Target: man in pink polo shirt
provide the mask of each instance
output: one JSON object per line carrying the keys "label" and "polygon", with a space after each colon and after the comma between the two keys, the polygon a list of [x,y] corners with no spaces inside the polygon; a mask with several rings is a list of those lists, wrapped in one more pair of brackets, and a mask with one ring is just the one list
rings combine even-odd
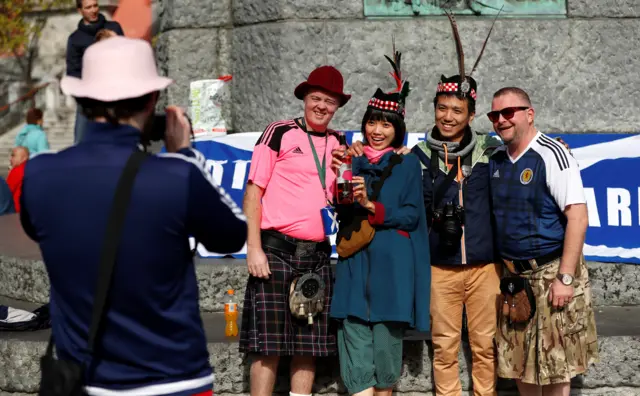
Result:
{"label": "man in pink polo shirt", "polygon": [[[332,292],[332,273],[330,265],[331,246],[324,232],[321,211],[334,194],[335,173],[331,168],[332,150],[339,146],[338,133],[327,128],[336,111],[351,98],[343,92],[343,76],[332,66],[323,66],[314,70],[306,81],[297,86],[293,94],[304,102],[304,117],[274,122],[265,129],[254,149],[244,201],[248,227],[248,241],[247,262],[250,275],[246,290],[240,339],[240,351],[254,355],[250,374],[252,396],[271,395],[275,384],[278,363],[281,356],[291,356],[291,395],[311,395],[315,373],[315,357],[336,354],[336,337],[329,332],[329,309]],[[324,284],[324,310],[314,317],[312,323],[292,315],[289,306],[290,287],[293,279],[307,273],[317,274]]]}

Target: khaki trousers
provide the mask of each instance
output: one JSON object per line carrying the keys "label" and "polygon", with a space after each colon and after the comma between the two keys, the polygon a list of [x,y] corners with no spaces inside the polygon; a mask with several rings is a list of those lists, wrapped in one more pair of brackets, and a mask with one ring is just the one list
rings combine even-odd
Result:
{"label": "khaki trousers", "polygon": [[461,338],[463,307],[466,307],[468,331],[472,355],[473,396],[495,396],[497,358],[494,341],[497,325],[497,306],[501,269],[499,264],[491,264],[472,266],[468,265],[448,266],[432,265],[431,296],[431,328],[434,357],[433,365],[436,396],[458,396],[462,395],[458,361]]}

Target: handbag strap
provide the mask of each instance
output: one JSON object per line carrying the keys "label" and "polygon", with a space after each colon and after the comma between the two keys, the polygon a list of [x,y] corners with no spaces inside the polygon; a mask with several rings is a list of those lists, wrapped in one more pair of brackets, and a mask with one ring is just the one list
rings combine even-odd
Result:
{"label": "handbag strap", "polygon": [[[106,301],[111,282],[124,222],[131,197],[135,178],[142,164],[150,155],[145,152],[135,151],[129,158],[119,179],[109,216],[102,247],[101,259],[98,274],[97,286],[94,298],[93,311],[87,346],[88,352],[92,357],[97,340],[99,330],[104,318]],[[51,356],[53,352],[53,336],[52,334],[45,354]]]}

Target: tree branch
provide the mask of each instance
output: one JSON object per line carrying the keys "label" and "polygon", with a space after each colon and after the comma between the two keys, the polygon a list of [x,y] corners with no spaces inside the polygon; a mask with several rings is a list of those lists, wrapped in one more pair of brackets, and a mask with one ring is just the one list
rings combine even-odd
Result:
{"label": "tree branch", "polygon": [[21,58],[23,57],[19,54],[19,53],[16,48],[13,48],[12,51],[13,54],[15,59],[23,73],[24,73],[26,66],[27,65],[24,65]]}

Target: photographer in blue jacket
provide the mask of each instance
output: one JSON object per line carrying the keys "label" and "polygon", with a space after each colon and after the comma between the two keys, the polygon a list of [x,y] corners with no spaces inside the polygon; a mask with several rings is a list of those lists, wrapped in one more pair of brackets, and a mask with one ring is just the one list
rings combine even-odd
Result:
{"label": "photographer in blue jacket", "polygon": [[117,184],[129,157],[138,150],[152,120],[159,93],[171,84],[172,80],[158,76],[152,48],[146,41],[114,36],[91,46],[85,54],[83,78],[66,76],[60,84],[65,94],[75,97],[89,121],[83,141],[56,154],[43,153],[26,164],[22,196],[21,220],[26,233],[39,244],[50,281],[50,308],[53,338],[58,358],[96,368],[87,373],[85,392],[89,395],[141,394],[175,396],[211,395],[214,378],[199,308],[199,292],[189,239],[192,235],[211,252],[235,253],[244,246],[247,232],[244,215],[225,192],[213,182],[204,168],[204,156],[190,147],[190,125],[182,109],[167,107],[165,130],[151,132],[163,134],[167,153],[149,157],[142,163],[135,180],[125,220],[109,293],[103,331],[93,357],[86,352],[104,235]]}

